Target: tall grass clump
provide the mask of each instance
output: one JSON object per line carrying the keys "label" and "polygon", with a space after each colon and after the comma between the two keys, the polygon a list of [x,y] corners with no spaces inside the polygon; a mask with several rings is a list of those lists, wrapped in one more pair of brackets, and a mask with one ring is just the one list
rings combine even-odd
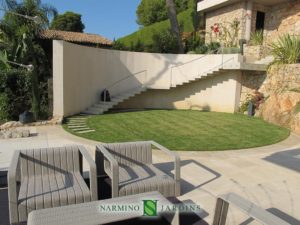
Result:
{"label": "tall grass clump", "polygon": [[272,64],[295,64],[300,62],[300,37],[292,36],[288,34],[286,34],[282,36],[277,40],[269,45],[271,50],[272,55],[274,56],[274,60]]}
{"label": "tall grass clump", "polygon": [[249,44],[252,46],[256,46],[263,45],[264,38],[264,34],[263,30],[257,30],[259,31],[254,31],[256,32],[251,33],[250,40]]}

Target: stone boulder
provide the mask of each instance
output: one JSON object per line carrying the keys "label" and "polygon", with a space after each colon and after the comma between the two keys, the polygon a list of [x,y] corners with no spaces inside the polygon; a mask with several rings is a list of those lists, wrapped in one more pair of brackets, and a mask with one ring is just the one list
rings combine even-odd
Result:
{"label": "stone boulder", "polygon": [[22,123],[17,121],[9,121],[11,122],[7,122],[3,124],[0,126],[0,130],[4,130],[16,127],[18,127],[22,126]]}
{"label": "stone boulder", "polygon": [[297,110],[298,106],[300,110],[300,93],[291,91],[272,93],[265,101],[260,107],[260,108],[256,115],[261,117],[265,120],[272,123],[289,128],[293,131],[300,134],[300,115]]}

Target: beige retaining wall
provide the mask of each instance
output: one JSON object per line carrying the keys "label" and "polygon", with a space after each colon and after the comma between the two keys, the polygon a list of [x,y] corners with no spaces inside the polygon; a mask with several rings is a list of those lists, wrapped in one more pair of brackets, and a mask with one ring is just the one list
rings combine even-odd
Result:
{"label": "beige retaining wall", "polygon": [[[106,88],[119,81],[123,80],[109,90],[112,96],[122,93],[128,92],[129,90],[145,86],[150,89],[167,90],[173,85],[208,72],[213,68],[222,65],[223,62],[230,64],[234,63],[238,64],[241,59],[240,55],[205,55],[193,55],[161,54],[143,53],[119,51],[81,46],[61,41],[53,41],[53,116],[66,116],[79,113],[99,101],[101,91]],[[226,96],[228,90],[236,90],[238,80],[223,88],[222,84],[217,84],[217,91],[219,96]],[[230,92],[230,98],[227,111],[234,111],[235,106],[231,102],[235,101],[235,97]],[[220,101],[215,98],[208,102],[216,106]]]}

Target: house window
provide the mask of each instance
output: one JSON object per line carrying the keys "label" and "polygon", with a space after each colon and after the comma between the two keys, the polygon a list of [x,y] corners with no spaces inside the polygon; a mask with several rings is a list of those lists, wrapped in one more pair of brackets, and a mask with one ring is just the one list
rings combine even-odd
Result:
{"label": "house window", "polygon": [[263,12],[257,11],[256,20],[256,30],[264,30],[265,20],[265,13]]}

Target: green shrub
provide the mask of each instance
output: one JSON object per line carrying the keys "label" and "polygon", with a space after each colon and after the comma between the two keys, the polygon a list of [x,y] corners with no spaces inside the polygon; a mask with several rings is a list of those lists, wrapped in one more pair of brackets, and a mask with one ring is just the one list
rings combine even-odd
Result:
{"label": "green shrub", "polygon": [[145,47],[142,41],[140,40],[139,39],[136,43],[132,42],[130,47],[129,50],[129,51],[138,52],[143,52],[145,51]]}
{"label": "green shrub", "polygon": [[298,102],[295,106],[293,110],[294,115],[295,114],[298,114],[300,111],[300,102]]}
{"label": "green shrub", "polygon": [[278,41],[276,41],[270,44],[271,52],[274,57],[274,61],[273,64],[292,64],[299,63],[300,61],[300,38],[298,37],[292,36],[288,34],[282,35],[284,36],[279,37]]}
{"label": "green shrub", "polygon": [[9,105],[8,107],[8,99],[6,94],[5,93],[1,93],[0,96],[0,123],[1,125],[1,121],[5,121],[9,118],[8,109]]}
{"label": "green shrub", "polygon": [[30,110],[31,106],[31,98],[32,94],[31,91],[30,78],[27,73],[22,70],[11,70],[7,72],[0,72],[0,91],[1,95],[0,104],[0,120],[18,120],[19,114],[26,110]]}
{"label": "green shrub", "polygon": [[256,90],[252,93],[247,94],[245,101],[241,104],[239,111],[242,113],[248,111],[248,107],[251,102],[254,106],[256,110],[258,110],[260,106],[265,100],[265,99],[264,95],[260,92]]}
{"label": "green shrub", "polygon": [[124,51],[128,50],[127,46],[126,46],[121,42],[117,40],[116,40],[113,42],[112,49],[117,50],[124,50]]}
{"label": "green shrub", "polygon": [[252,46],[256,46],[263,45],[264,38],[264,34],[263,30],[260,30],[256,31],[252,33],[251,34],[251,35],[249,43]]}
{"label": "green shrub", "polygon": [[198,54],[206,54],[208,52],[208,48],[207,45],[202,45],[200,46],[195,49],[195,53]]}
{"label": "green shrub", "polygon": [[205,45],[205,40],[195,33],[194,34],[188,37],[185,41],[185,52],[194,51],[201,46]]}
{"label": "green shrub", "polygon": [[168,29],[162,32],[158,33],[156,33],[153,35],[153,39],[152,52],[161,53],[178,53],[178,49],[179,49],[177,40],[175,35]]}
{"label": "green shrub", "polygon": [[208,52],[216,52],[220,47],[220,43],[218,42],[209,42],[211,43],[207,44]]}

